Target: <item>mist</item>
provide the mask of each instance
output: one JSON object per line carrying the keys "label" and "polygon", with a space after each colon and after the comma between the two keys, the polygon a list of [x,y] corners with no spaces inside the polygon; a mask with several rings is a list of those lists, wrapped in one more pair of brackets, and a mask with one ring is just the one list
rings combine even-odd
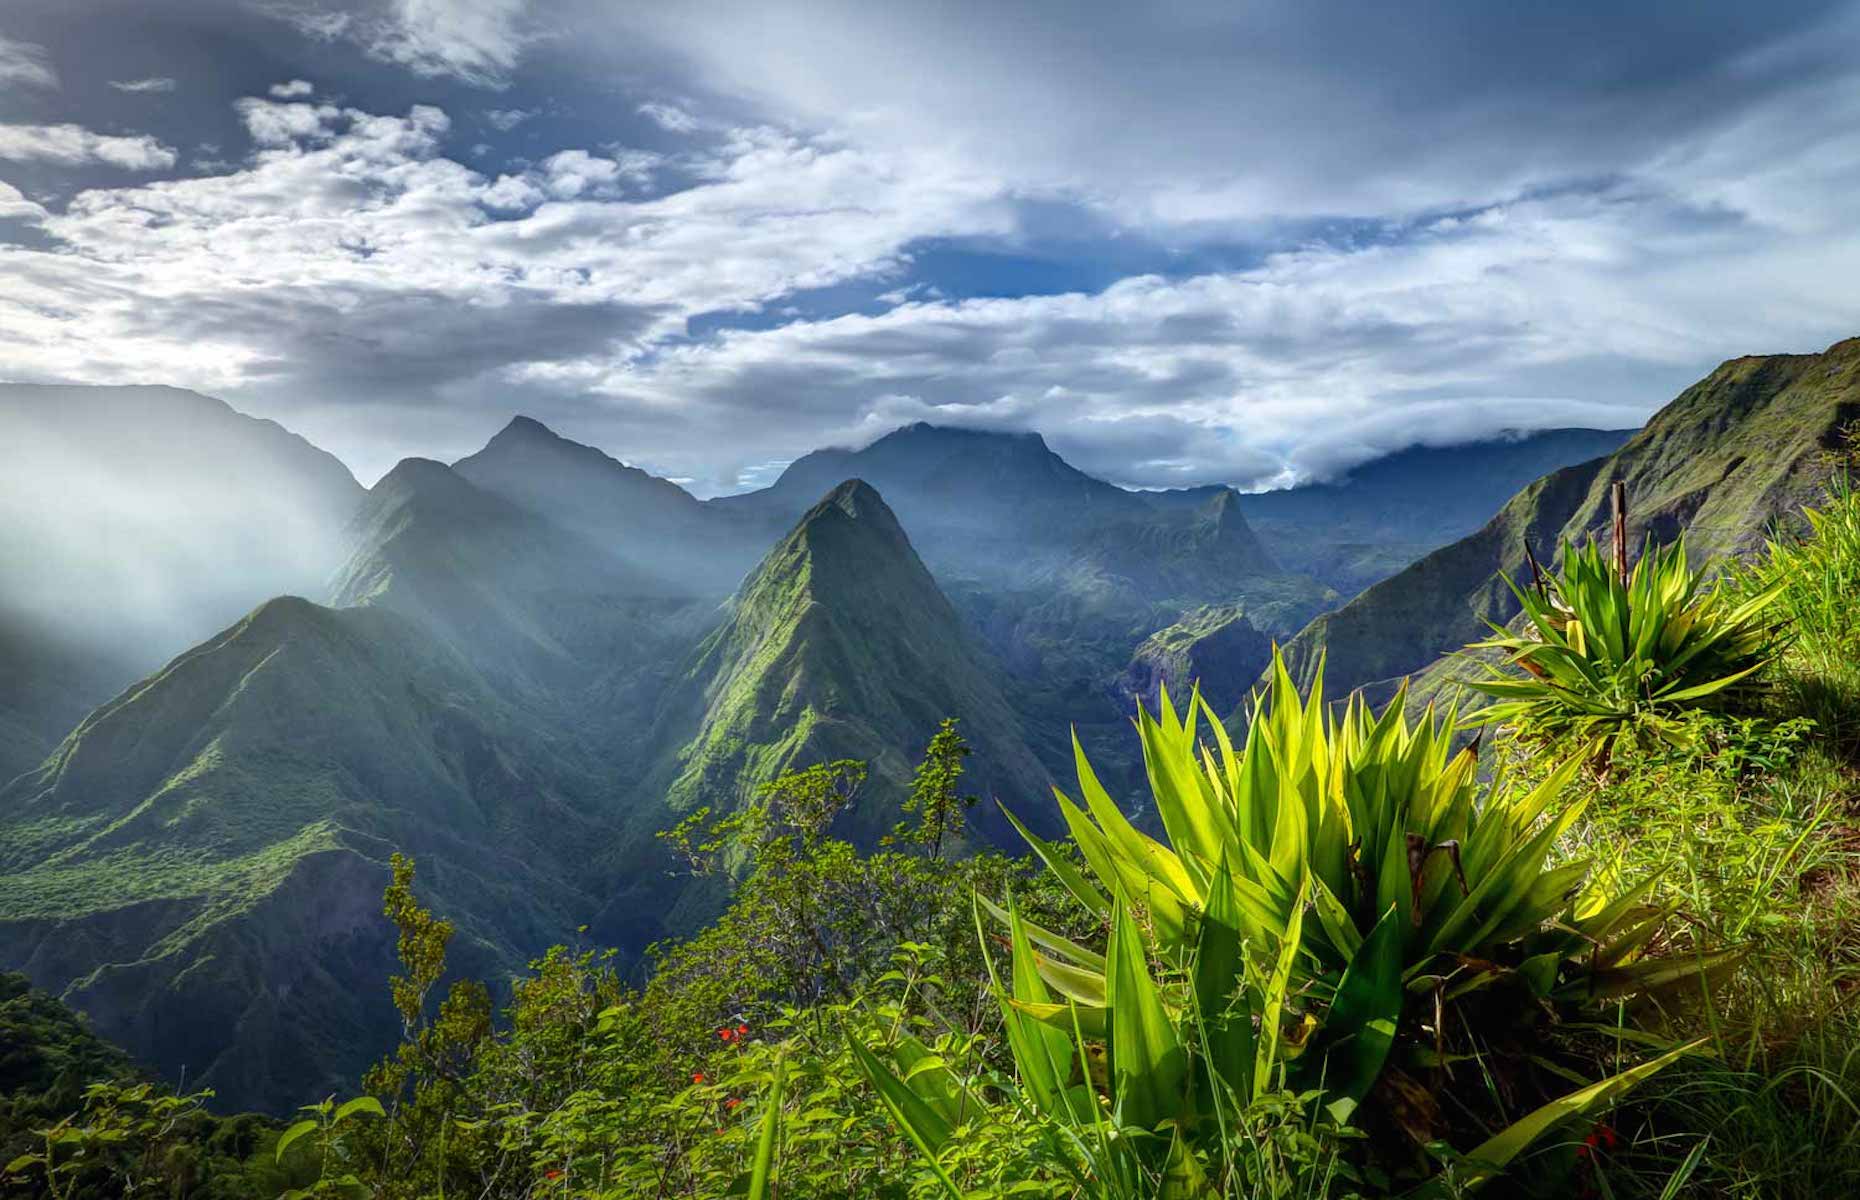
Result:
{"label": "mist", "polygon": [[127,683],[217,632],[272,595],[295,594],[320,601],[344,552],[344,531],[364,493],[341,462],[275,424],[241,415],[220,401],[171,388],[74,388],[0,384],[0,445],[5,447],[6,469],[0,473],[0,509],[9,515],[0,532],[0,631],[31,659],[88,659],[93,677]]}

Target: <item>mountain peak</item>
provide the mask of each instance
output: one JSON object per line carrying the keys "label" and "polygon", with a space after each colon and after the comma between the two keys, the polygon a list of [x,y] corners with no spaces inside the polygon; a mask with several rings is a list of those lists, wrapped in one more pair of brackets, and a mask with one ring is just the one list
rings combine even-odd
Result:
{"label": "mountain peak", "polygon": [[953,441],[966,440],[1032,447],[1051,452],[1042,434],[1031,430],[988,429],[969,426],[935,424],[927,421],[919,421],[898,428],[876,440],[875,444],[895,439],[941,439]]}
{"label": "mountain peak", "polygon": [[788,539],[816,558],[824,553],[849,564],[869,555],[894,556],[901,552],[915,564],[916,554],[893,511],[873,486],[855,477],[835,486],[801,518]]}
{"label": "mountain peak", "polygon": [[560,441],[567,441],[542,422],[527,415],[516,414],[492,440],[507,437],[521,437]]}
{"label": "mountain peak", "polygon": [[860,479],[855,478],[846,480],[831,490],[820,503],[837,507],[856,519],[866,519],[881,516],[885,519],[896,520],[875,488]]}
{"label": "mountain peak", "polygon": [[445,463],[421,457],[409,457],[401,460],[369,490],[376,495],[394,494],[437,487],[460,487],[464,482]]}

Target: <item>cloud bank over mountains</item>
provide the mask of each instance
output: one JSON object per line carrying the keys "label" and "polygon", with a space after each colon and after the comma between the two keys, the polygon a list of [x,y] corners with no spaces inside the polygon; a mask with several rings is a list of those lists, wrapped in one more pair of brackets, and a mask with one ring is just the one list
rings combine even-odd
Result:
{"label": "cloud bank over mountains", "polygon": [[[1480,5],[1369,6],[1319,17],[1293,6],[960,6],[938,19],[897,6],[683,4],[624,14],[607,5],[486,0],[267,5],[198,0],[176,5],[166,61],[111,45],[110,3],[28,3],[18,26],[1,16],[0,193],[0,377],[26,381],[163,382],[209,391],[301,430],[371,479],[404,454],[461,454],[519,409],[703,492],[734,491],[817,444],[866,440],[909,420],[1036,429],[1085,469],[1128,484],[1263,483],[1334,472],[1399,445],[1561,424],[1631,425],[1727,353],[1813,349],[1860,328],[1860,235],[1849,213],[1860,175],[1860,23],[1846,6],[1690,8],[1683,25],[1602,6],[1546,12],[1530,39]],[[190,75],[179,61],[206,29],[253,38],[267,56],[243,79]],[[105,74],[62,50],[91,41]]]}

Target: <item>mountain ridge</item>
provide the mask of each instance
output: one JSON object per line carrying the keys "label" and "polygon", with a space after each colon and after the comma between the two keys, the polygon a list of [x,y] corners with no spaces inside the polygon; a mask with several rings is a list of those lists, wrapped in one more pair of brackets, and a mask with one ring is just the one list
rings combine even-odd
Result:
{"label": "mountain ridge", "polygon": [[1422,670],[1515,615],[1517,604],[1499,573],[1522,576],[1527,542],[1542,561],[1552,561],[1562,540],[1600,533],[1610,520],[1608,494],[1617,480],[1627,487],[1629,537],[1635,546],[1648,535],[1667,541],[1683,533],[1695,558],[1749,550],[1760,544],[1772,522],[1815,496],[1860,418],[1860,337],[1837,342],[1819,354],[1744,356],[1728,360],[1670,402],[1614,454],[1547,475],[1522,489],[1479,531],[1432,553],[1366,590],[1345,606],[1317,618],[1286,647],[1288,662],[1301,677],[1315,677],[1320,659],[1331,695],[1373,684],[1386,691],[1398,677]]}

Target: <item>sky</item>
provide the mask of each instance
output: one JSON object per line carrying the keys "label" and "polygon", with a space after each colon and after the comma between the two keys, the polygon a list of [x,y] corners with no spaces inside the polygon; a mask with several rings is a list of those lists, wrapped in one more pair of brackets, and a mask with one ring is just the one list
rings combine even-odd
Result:
{"label": "sky", "polygon": [[1398,447],[1560,425],[1633,426],[1726,357],[1822,349],[1860,326],[1860,7],[1829,3],[1296,3],[929,0],[907,4],[714,0],[8,0],[0,9],[0,381],[174,384],[203,391],[305,434],[370,482],[408,454],[451,460],[473,451],[518,411],[707,496],[761,485],[810,448],[859,444],[913,420],[1034,431],[1083,469],[1130,486],[1273,485],[1328,476]]}

